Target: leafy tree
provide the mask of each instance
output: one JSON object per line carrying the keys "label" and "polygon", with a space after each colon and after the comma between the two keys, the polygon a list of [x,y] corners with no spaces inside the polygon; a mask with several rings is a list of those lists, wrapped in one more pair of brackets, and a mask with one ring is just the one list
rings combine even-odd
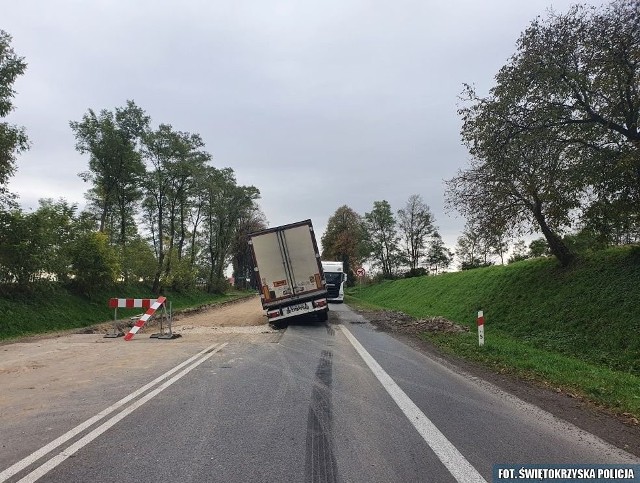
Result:
{"label": "leafy tree", "polygon": [[365,215],[365,220],[371,249],[373,265],[380,266],[383,278],[390,278],[395,274],[396,270],[400,263],[401,257],[399,246],[399,238],[396,228],[396,221],[390,206],[386,200],[374,202],[373,210]]}
{"label": "leafy tree", "polygon": [[529,243],[529,253],[531,258],[534,258],[544,256],[549,256],[550,254],[549,247],[547,241],[543,238],[538,238]]}
{"label": "leafy tree", "polygon": [[[640,193],[640,107],[640,63],[637,58],[640,45],[640,8],[637,0],[615,0],[604,7],[573,6],[566,14],[550,13],[547,19],[536,19],[520,37],[517,52],[496,78],[498,83],[496,96],[511,101],[513,115],[509,117],[510,124],[526,131],[543,129],[553,134],[555,138],[571,144],[575,149],[574,158],[581,161],[591,183],[615,198],[637,200]],[[526,112],[527,124],[518,123]]]}
{"label": "leafy tree", "polygon": [[[640,212],[640,134],[638,121],[640,114],[640,64],[637,60],[640,37],[640,11],[637,0],[615,0],[603,8],[575,6],[565,14],[550,13],[548,18],[534,20],[519,39],[517,51],[496,76],[496,84],[487,98],[480,98],[468,87],[466,98],[472,104],[460,110],[463,120],[463,138],[477,162],[465,178],[461,174],[457,181],[470,183],[477,182],[491,195],[490,207],[480,205],[490,217],[505,213],[509,225],[536,224],[545,237],[552,253],[566,266],[574,256],[561,235],[570,225],[570,213],[582,205],[590,194],[599,210],[584,212],[587,218],[596,213],[600,218],[596,224],[608,235],[612,228],[610,219],[621,221]],[[499,168],[508,174],[515,183],[497,176]],[[459,199],[466,189],[454,188]],[[513,206],[522,207],[516,216]],[[534,189],[538,182],[543,188]]]}
{"label": "leafy tree", "polygon": [[427,242],[427,238],[435,232],[433,224],[434,219],[428,205],[424,203],[420,195],[410,195],[405,208],[398,210],[398,226],[400,234],[403,240],[403,246],[409,265],[410,270],[414,270],[419,266],[420,260],[425,254]]}
{"label": "leafy tree", "polygon": [[491,250],[483,238],[468,222],[461,236],[458,236],[455,254],[459,262],[461,270],[465,270],[492,265],[494,263],[490,260]]}
{"label": "leafy tree", "polygon": [[[6,184],[15,171],[16,155],[29,148],[28,140],[24,128],[0,121],[0,205],[11,202],[13,196],[8,192]],[[0,29],[0,119],[6,117],[14,108],[12,101],[15,93],[12,87],[17,77],[23,74],[27,65],[22,57],[17,56],[11,46],[12,37],[6,32]]]}
{"label": "leafy tree", "polygon": [[531,258],[531,256],[527,248],[526,244],[524,240],[518,240],[513,247],[513,252],[511,256],[508,260],[508,263],[513,263]]}
{"label": "leafy tree", "polygon": [[222,292],[227,284],[224,275],[224,271],[230,260],[232,246],[237,234],[238,224],[243,215],[254,209],[254,202],[259,196],[259,190],[252,186],[238,186],[232,169],[228,168],[221,169],[209,168],[207,178],[207,200],[204,206],[204,226],[207,235],[206,246],[207,259],[206,263],[207,271],[206,276],[208,292]]}
{"label": "leafy tree", "polygon": [[22,288],[26,288],[40,276],[46,269],[46,262],[47,242],[41,217],[34,213],[25,214],[20,210],[16,209],[8,212],[0,212],[0,279],[6,283],[15,283]]}
{"label": "leafy tree", "polygon": [[147,283],[152,283],[155,273],[156,263],[156,259],[152,248],[148,242],[138,235],[130,240],[120,253],[121,267],[124,275],[125,271],[130,281],[141,281]]}
{"label": "leafy tree", "polygon": [[441,236],[435,229],[431,236],[431,238],[426,255],[426,261],[429,266],[431,271],[436,274],[445,270],[449,267],[453,259],[453,253],[445,246]]}
{"label": "leafy tree", "polygon": [[254,265],[251,250],[248,242],[250,234],[267,228],[267,224],[265,216],[261,211],[255,202],[253,206],[240,216],[234,240],[231,249],[233,273],[236,287],[245,289],[252,288],[257,288],[258,284],[254,276]]}
{"label": "leafy tree", "polygon": [[77,205],[71,204],[65,200],[41,199],[39,207],[34,214],[41,228],[42,239],[41,256],[43,257],[44,269],[47,273],[55,275],[56,280],[68,283],[71,264],[70,247],[78,236],[91,231],[95,228],[93,223],[77,214]]}
{"label": "leafy tree", "polygon": [[199,136],[184,132],[175,131],[169,124],[161,124],[157,130],[145,134],[143,138],[143,146],[145,158],[151,165],[147,180],[148,190],[144,205],[150,225],[157,260],[152,292],[160,293],[162,286],[161,277],[170,275],[171,257],[166,258],[167,252],[171,255],[175,238],[176,196],[176,177],[180,177],[182,163],[195,149],[199,149],[203,144]]}
{"label": "leafy tree", "polygon": [[109,288],[116,282],[120,269],[116,252],[109,244],[107,235],[101,232],[92,232],[81,235],[77,238],[71,247],[71,271],[75,288],[82,294],[90,298],[101,289]]}
{"label": "leafy tree", "polygon": [[362,217],[346,204],[336,210],[333,215],[329,218],[325,232],[321,238],[321,244],[323,248],[322,255],[323,260],[343,261],[348,284],[354,284],[356,279],[355,271],[368,255],[367,236],[366,228]]}
{"label": "leafy tree", "polygon": [[500,99],[492,98],[480,101],[472,107],[461,110],[464,121],[462,135],[465,143],[473,156],[470,168],[458,172],[457,176],[447,182],[446,198],[449,207],[454,207],[477,226],[490,226],[495,234],[509,232],[542,231],[553,254],[563,265],[568,265],[574,256],[563,241],[561,235],[571,224],[571,211],[580,206],[580,182],[570,148],[565,142],[556,142],[543,132],[514,133],[504,125],[504,107]]}
{"label": "leafy tree", "polygon": [[133,219],[135,203],[142,197],[142,181],[145,170],[138,147],[144,131],[148,128],[150,118],[132,101],[128,101],[125,108],[116,108],[115,113],[104,109],[98,115],[91,109],[85,114],[80,122],[69,122],[76,138],[76,149],[81,153],[90,155],[89,170],[80,174],[83,180],[94,184],[88,193],[88,198],[97,208],[100,214],[100,232],[106,231],[109,222],[117,221],[119,226],[117,230],[119,234],[118,243],[124,247],[127,237],[127,228],[134,223]]}

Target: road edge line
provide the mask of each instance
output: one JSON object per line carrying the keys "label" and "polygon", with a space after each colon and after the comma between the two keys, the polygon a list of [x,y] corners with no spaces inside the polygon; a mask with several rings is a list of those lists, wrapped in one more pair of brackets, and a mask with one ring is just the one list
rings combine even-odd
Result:
{"label": "road edge line", "polygon": [[451,474],[459,483],[488,483],[480,474],[408,396],[369,353],[346,327],[340,326],[345,336],[407,418]]}

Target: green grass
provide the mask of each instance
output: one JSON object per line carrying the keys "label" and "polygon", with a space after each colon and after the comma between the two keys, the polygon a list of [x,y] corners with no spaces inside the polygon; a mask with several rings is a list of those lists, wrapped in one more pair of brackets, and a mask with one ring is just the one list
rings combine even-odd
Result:
{"label": "green grass", "polygon": [[[84,327],[113,320],[114,310],[108,308],[108,300],[113,297],[124,298],[152,298],[150,288],[139,285],[118,288],[95,296],[90,300],[73,294],[56,285],[43,285],[28,293],[14,293],[0,295],[0,341],[19,337]],[[186,293],[170,293],[166,294],[173,311],[215,303],[220,303],[248,295],[244,292],[231,291],[226,295],[210,294],[200,291]],[[143,310],[139,309],[118,309],[118,318],[123,318],[140,313]]]}
{"label": "green grass", "polygon": [[[471,328],[471,333],[459,335],[422,334],[444,350],[490,366],[498,370],[564,388],[619,412],[628,412],[640,418],[640,247],[624,247],[599,252],[582,259],[570,268],[562,269],[551,259],[540,259],[462,272],[393,281],[349,290],[350,300],[374,306],[402,311],[415,317],[442,316]],[[486,343],[482,349],[477,346],[476,316],[479,309],[484,310]]]}

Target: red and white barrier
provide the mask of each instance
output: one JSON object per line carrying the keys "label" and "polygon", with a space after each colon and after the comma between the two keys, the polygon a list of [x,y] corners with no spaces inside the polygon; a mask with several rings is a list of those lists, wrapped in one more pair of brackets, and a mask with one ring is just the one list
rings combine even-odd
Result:
{"label": "red and white barrier", "polygon": [[156,299],[145,299],[123,298],[111,298],[109,301],[109,308],[147,308],[147,309],[151,307],[152,303],[156,301]]}
{"label": "red and white barrier", "polygon": [[484,320],[483,311],[478,311],[477,323],[478,331],[479,342],[479,346],[483,346],[484,344]]}
{"label": "red and white barrier", "polygon": [[[124,338],[124,340],[128,341],[132,339],[133,337],[144,325],[165,302],[167,297],[160,296],[157,300],[149,299],[110,299],[119,301],[123,300],[128,302],[129,301],[134,301],[134,303],[138,301],[141,303],[147,303],[150,305],[147,305],[148,309],[146,313],[141,317],[131,329],[128,334]],[[128,305],[123,306],[130,308],[139,307],[136,305],[130,306]],[[144,304],[139,306],[144,308]]]}

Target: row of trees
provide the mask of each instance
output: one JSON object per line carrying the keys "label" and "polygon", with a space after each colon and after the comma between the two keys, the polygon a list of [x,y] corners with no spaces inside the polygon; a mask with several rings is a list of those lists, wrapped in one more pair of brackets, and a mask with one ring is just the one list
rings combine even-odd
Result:
{"label": "row of trees", "polygon": [[[238,186],[231,168],[218,169],[210,165],[211,155],[204,150],[204,143],[199,135],[175,130],[171,125],[161,123],[157,129],[150,128],[150,119],[132,100],[114,112],[104,110],[97,114],[91,109],[80,121],[71,123],[79,152],[89,155],[89,170],[80,175],[92,185],[88,193],[89,207],[99,221],[99,231],[108,233],[110,245],[116,246],[124,261],[130,261],[130,245],[139,246],[139,226],[143,226],[153,249],[153,291],[158,293],[166,282],[177,288],[202,280],[210,291],[221,290],[225,270],[232,255],[231,250],[241,223],[263,219],[256,202],[259,197],[259,190],[252,186]],[[130,274],[129,264],[125,263],[121,272],[126,281],[133,275],[139,279],[141,274]]]}
{"label": "row of trees", "polygon": [[327,228],[321,239],[323,250],[322,259],[343,261],[350,279],[355,280],[354,269],[366,261],[379,270],[382,278],[392,278],[404,272],[409,276],[438,272],[444,270],[450,265],[453,255],[445,246],[436,228],[433,214],[419,195],[411,195],[405,206],[394,214],[389,203],[385,200],[374,202],[372,210],[362,216],[346,205],[339,207],[333,215],[329,218]]}
{"label": "row of trees", "polygon": [[[88,170],[79,175],[90,185],[86,194],[88,205],[83,212],[65,200],[41,200],[39,208],[30,214],[21,210],[6,185],[15,168],[16,155],[29,146],[24,128],[0,123],[0,282],[26,286],[42,279],[55,280],[73,285],[87,295],[117,280],[150,282],[154,293],[159,293],[167,286],[180,290],[202,285],[212,292],[223,290],[226,285],[225,270],[232,259],[235,270],[244,274],[250,264],[246,247],[246,233],[267,226],[257,204],[260,192],[254,186],[238,186],[232,169],[214,167],[200,135],[176,130],[169,123],[152,127],[150,117],[131,100],[124,107],[96,112],[91,109],[78,121],[71,122],[70,126],[76,138],[76,149],[88,157]],[[0,116],[4,117],[12,110],[13,82],[26,68],[25,62],[12,51],[8,34],[0,31]]]}
{"label": "row of trees", "polygon": [[596,246],[639,242],[640,235],[640,2],[636,0],[615,0],[604,7],[575,6],[565,14],[550,13],[546,19],[536,19],[520,36],[516,52],[495,77],[496,83],[486,97],[479,96],[471,86],[466,87],[460,112],[463,122],[461,136],[472,157],[469,166],[447,182],[446,203],[466,217],[467,225],[465,231],[497,251],[508,240],[526,233],[542,233],[552,254],[565,266],[575,258],[575,251],[565,234],[572,233]]}

